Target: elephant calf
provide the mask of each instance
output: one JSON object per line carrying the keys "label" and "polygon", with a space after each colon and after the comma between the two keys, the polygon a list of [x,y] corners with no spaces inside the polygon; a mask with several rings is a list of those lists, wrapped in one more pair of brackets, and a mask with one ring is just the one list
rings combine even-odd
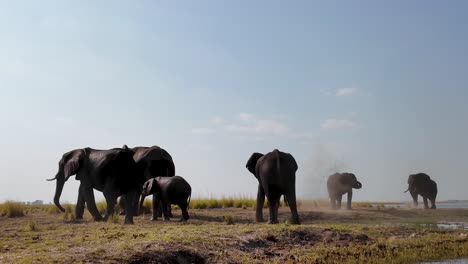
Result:
{"label": "elephant calf", "polygon": [[351,205],[352,197],[353,192],[352,189],[358,189],[362,188],[362,184],[357,180],[355,175],[351,173],[336,173],[328,177],[327,185],[329,196],[331,201],[331,205],[332,209],[340,209],[341,207],[342,195],[347,193],[347,209],[351,209]]}
{"label": "elephant calf", "polygon": [[408,177],[408,188],[405,192],[409,191],[413,199],[414,205],[416,208],[418,205],[418,195],[423,196],[424,206],[425,209],[429,209],[428,202],[428,198],[431,202],[431,206],[430,209],[436,209],[435,201],[438,191],[436,182],[431,179],[427,174],[423,173],[419,173],[417,174],[413,174]]}
{"label": "elephant calf", "polygon": [[[169,213],[168,209],[171,204],[174,204],[179,206],[182,212],[182,217],[181,221],[185,221],[189,219],[188,208],[190,202],[191,192],[191,187],[185,179],[180,176],[174,176],[172,177],[156,177],[149,180],[145,182],[143,186],[143,190],[140,202],[140,208],[142,207],[145,197],[152,194],[156,199],[156,207],[159,203],[159,199],[161,201],[164,218],[165,221],[169,220]],[[153,214],[152,220],[157,220]]]}

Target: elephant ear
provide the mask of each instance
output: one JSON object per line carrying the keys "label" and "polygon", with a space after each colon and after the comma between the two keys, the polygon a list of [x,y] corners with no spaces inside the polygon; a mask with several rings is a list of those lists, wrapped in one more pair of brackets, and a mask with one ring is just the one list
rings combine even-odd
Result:
{"label": "elephant ear", "polygon": [[260,158],[264,156],[263,154],[255,152],[256,153],[253,153],[249,159],[246,164],[246,168],[253,174],[256,175],[256,173],[255,171],[257,163]]}
{"label": "elephant ear", "polygon": [[63,164],[63,169],[65,180],[66,182],[70,176],[75,175],[78,171],[83,160],[85,155],[84,151],[80,149],[81,150],[75,150],[65,154],[62,159],[61,164]]}
{"label": "elephant ear", "polygon": [[294,158],[291,154],[288,154],[288,156],[289,156],[293,166],[295,170],[296,172],[298,168],[298,167],[297,163]]}
{"label": "elephant ear", "polygon": [[154,177],[153,179],[151,179],[145,182],[143,186],[143,192],[146,196],[152,194],[152,191],[153,185],[155,181]]}

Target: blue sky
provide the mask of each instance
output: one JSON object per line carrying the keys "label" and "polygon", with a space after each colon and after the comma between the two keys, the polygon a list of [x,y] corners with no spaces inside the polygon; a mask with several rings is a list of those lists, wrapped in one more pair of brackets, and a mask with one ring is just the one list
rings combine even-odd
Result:
{"label": "blue sky", "polygon": [[[354,172],[363,184],[363,189],[355,192],[356,200],[410,200],[409,194],[405,194],[407,175],[421,171],[429,174],[439,183],[439,199],[466,199],[468,143],[467,69],[468,39],[468,3],[464,1],[270,1],[98,1],[0,1],[0,143],[4,148],[0,162],[0,200],[52,200],[55,184],[44,181],[56,173],[58,161],[63,153],[75,148],[90,147],[102,149],[128,145],[159,145],[171,153],[176,163],[176,171],[191,183],[195,196],[255,196],[257,182],[244,166],[252,152],[267,152],[276,148],[293,154],[300,165],[297,177],[298,196],[302,198],[326,198],[325,178],[336,170]],[[71,179],[65,187],[62,200],[75,202],[78,183]]]}

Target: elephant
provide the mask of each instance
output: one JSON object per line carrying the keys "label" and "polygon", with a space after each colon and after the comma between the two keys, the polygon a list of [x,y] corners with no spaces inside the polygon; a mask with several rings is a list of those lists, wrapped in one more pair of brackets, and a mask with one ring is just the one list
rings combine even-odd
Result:
{"label": "elephant", "polygon": [[[173,160],[171,156],[167,151],[163,149],[158,146],[144,147],[139,147],[129,148],[126,144],[122,148],[131,152],[135,161],[139,167],[143,170],[145,181],[158,176],[162,176],[171,177],[175,175],[175,166]],[[162,216],[162,210],[157,208],[162,208],[161,204],[158,206],[155,201],[157,197],[153,196],[152,207],[152,219],[156,220],[158,216]],[[125,214],[125,207],[126,199],[125,195],[121,197],[119,202],[121,210],[120,214]],[[169,206],[169,216],[172,216],[171,210]]]}
{"label": "elephant", "polygon": [[[187,181],[180,176],[174,176],[172,177],[159,177],[153,178],[149,180],[144,183],[143,188],[142,194],[140,202],[140,209],[143,204],[145,197],[152,194],[156,199],[155,203],[158,207],[158,203],[157,199],[161,201],[164,218],[165,221],[169,220],[169,213],[168,209],[172,203],[179,206],[182,212],[182,216],[181,221],[185,221],[189,219],[189,215],[187,210],[190,202],[191,194],[191,187]],[[152,220],[158,220],[156,218]]]}
{"label": "elephant", "polygon": [[[138,204],[138,200],[141,188],[144,182],[143,174],[132,157],[132,153],[127,150],[117,148],[108,150],[99,150],[87,148],[73,150],[64,154],[59,162],[59,169],[55,177],[48,181],[57,180],[54,198],[54,203],[63,213],[65,210],[60,204],[59,200],[65,183],[71,175],[76,175],[75,179],[80,181],[78,200],[76,208],[76,215],[82,218],[85,202],[95,221],[106,220],[109,216],[113,214],[117,198],[121,195],[126,195],[130,202],[126,204],[126,209],[129,213],[125,216],[125,224],[133,224],[133,217],[136,213]],[[96,207],[93,188],[103,193],[107,203],[107,210],[104,219]]]}
{"label": "elephant", "polygon": [[340,209],[341,207],[342,195],[347,193],[347,209],[351,210],[351,204],[353,192],[353,189],[361,189],[362,185],[357,179],[355,175],[351,173],[336,173],[329,176],[327,182],[327,187],[332,209]]}
{"label": "elephant", "polygon": [[413,199],[414,206],[417,207],[418,205],[418,195],[423,196],[424,206],[425,209],[429,209],[428,202],[429,198],[431,205],[430,209],[436,209],[435,201],[438,191],[436,182],[431,179],[427,174],[423,173],[418,173],[416,174],[409,175],[408,180],[408,188],[405,193],[409,191]]}
{"label": "elephant", "polygon": [[247,162],[246,167],[258,180],[258,187],[256,209],[256,222],[263,222],[263,207],[266,195],[268,200],[269,212],[269,219],[268,223],[273,224],[278,223],[278,209],[281,196],[284,195],[289,205],[292,216],[291,223],[294,224],[300,224],[299,216],[297,210],[295,186],[296,173],[298,166],[294,158],[291,154],[279,151],[280,150],[276,149],[264,155],[256,152],[252,154]]}

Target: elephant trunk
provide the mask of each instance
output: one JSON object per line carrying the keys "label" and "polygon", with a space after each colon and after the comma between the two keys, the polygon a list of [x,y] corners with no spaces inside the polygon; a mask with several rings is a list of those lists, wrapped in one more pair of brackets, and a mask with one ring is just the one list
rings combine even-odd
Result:
{"label": "elephant trunk", "polygon": [[144,191],[141,195],[140,203],[138,207],[138,213],[139,215],[142,210],[143,204],[146,197],[146,194],[145,196]]}
{"label": "elephant trunk", "polygon": [[59,200],[64,186],[65,180],[63,173],[58,172],[55,178],[57,181],[56,185],[56,189],[54,197],[54,204],[63,212],[65,212],[65,210],[60,204]]}

